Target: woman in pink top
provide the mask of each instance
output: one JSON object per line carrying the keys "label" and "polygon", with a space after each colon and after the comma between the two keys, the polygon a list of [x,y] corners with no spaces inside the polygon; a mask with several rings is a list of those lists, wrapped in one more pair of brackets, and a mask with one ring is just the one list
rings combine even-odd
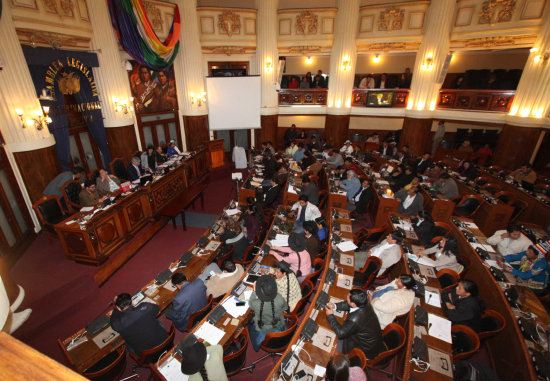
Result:
{"label": "woman in pink top", "polygon": [[[270,254],[280,261],[284,259],[291,266],[291,270],[295,273],[300,282],[308,275],[312,272],[311,262],[311,258],[308,252],[305,250],[306,246],[306,240],[304,234],[291,233],[288,240],[289,247],[274,247],[270,250]],[[282,255],[276,252],[289,253],[286,255]]]}
{"label": "woman in pink top", "polygon": [[331,359],[327,365],[326,370],[326,374],[325,381],[338,381],[342,380],[349,381],[368,381],[365,373],[360,367],[356,366],[350,366],[349,356],[347,355],[338,354],[331,358]]}

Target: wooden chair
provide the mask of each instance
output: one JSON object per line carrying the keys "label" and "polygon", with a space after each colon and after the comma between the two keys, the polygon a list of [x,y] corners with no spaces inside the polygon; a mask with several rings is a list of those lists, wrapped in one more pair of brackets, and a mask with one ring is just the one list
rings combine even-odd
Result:
{"label": "wooden chair", "polygon": [[369,246],[375,245],[380,242],[385,235],[387,229],[386,225],[379,228],[369,229],[363,228],[354,233],[354,242],[357,247],[360,248],[365,244]]}
{"label": "wooden chair", "polygon": [[326,190],[320,190],[319,193],[319,203],[318,207],[319,209],[323,209],[325,206],[326,202],[328,198],[328,191]]}
{"label": "wooden chair", "polygon": [[497,311],[489,309],[486,309],[482,315],[481,328],[478,334],[480,340],[484,340],[491,337],[496,335],[504,330],[506,326],[506,322],[503,316]]}
{"label": "wooden chair", "polygon": [[461,278],[465,278],[464,277],[466,274],[471,268],[472,264],[469,258],[468,258],[464,256],[460,256],[458,259],[458,262],[464,267],[463,271],[459,274]]}
{"label": "wooden chair", "polygon": [[240,372],[246,363],[246,354],[249,341],[249,335],[247,329],[243,329],[239,335],[234,339],[233,343],[240,347],[236,352],[228,354],[223,356],[224,367],[226,371],[228,377],[235,375]]}
{"label": "wooden chair", "polygon": [[495,165],[491,165],[489,168],[490,171],[495,172],[500,172],[502,169],[502,167]]}
{"label": "wooden chair", "polygon": [[51,196],[43,196],[33,204],[33,209],[38,217],[42,226],[49,236],[50,244],[51,242],[51,237],[58,237],[53,226],[62,221],[67,217],[60,203],[59,198],[56,194]]}
{"label": "wooden chair", "polygon": [[324,267],[325,261],[324,259],[319,258],[315,258],[313,261],[312,266],[314,269],[314,271],[305,277],[304,282],[302,282],[302,284],[307,281],[311,282],[311,285],[312,283],[314,289],[315,289],[317,282],[318,279]]}
{"label": "wooden chair", "polygon": [[303,314],[311,296],[314,288],[312,283],[308,280],[304,280],[301,285],[302,298],[298,302],[294,308],[289,314],[299,317]]}
{"label": "wooden chair", "polygon": [[195,325],[199,323],[210,311],[212,309],[213,301],[212,295],[208,295],[207,302],[206,306],[201,309],[190,315],[188,325],[186,329],[186,332],[191,332]]}
{"label": "wooden chair", "polygon": [[406,335],[403,327],[395,323],[392,323],[385,327],[382,333],[384,343],[388,349],[371,360],[367,359],[366,362],[366,366],[365,370],[367,374],[369,369],[379,371],[392,378],[393,374],[384,370],[388,365],[392,358],[395,357],[404,346],[406,339]]}
{"label": "wooden chair", "polygon": [[501,191],[501,187],[498,185],[494,183],[488,183],[481,187],[488,192],[493,195]]}
{"label": "wooden chair", "polygon": [[353,285],[354,287],[358,287],[364,290],[368,290],[376,278],[379,271],[382,266],[382,262],[380,258],[372,256],[370,256],[365,263],[362,269],[354,272]]}
{"label": "wooden chair", "polygon": [[[232,245],[229,249],[226,254],[222,255],[218,260],[217,262],[218,266],[219,267],[221,268],[224,262],[232,257],[234,250],[234,246]],[[245,254],[243,255],[246,255],[246,251]]]}
{"label": "wooden chair", "polygon": [[485,186],[486,184],[491,182],[493,180],[489,177],[483,176],[479,176],[481,177],[477,177],[474,181],[475,185],[481,187]]}
{"label": "wooden chair", "polygon": [[453,270],[449,269],[440,269],[436,274],[436,276],[439,281],[441,285],[441,289],[440,292],[448,291],[456,287],[461,277]]}
{"label": "wooden chair", "polygon": [[454,215],[465,217],[471,217],[476,214],[480,207],[485,201],[481,196],[477,195],[470,195],[472,194],[463,196],[461,200],[455,208],[453,212]]}
{"label": "wooden chair", "polygon": [[99,176],[99,169],[93,169],[88,175],[88,179],[94,184],[96,184],[96,181]]}
{"label": "wooden chair", "polygon": [[261,344],[261,349],[268,353],[267,354],[256,360],[249,366],[241,369],[243,370],[247,370],[252,373],[256,364],[269,357],[274,357],[278,354],[280,356],[285,351],[293,337],[297,327],[297,317],[293,315],[287,315],[286,329],[281,332],[273,332],[267,333],[265,338]]}
{"label": "wooden chair", "polygon": [[136,368],[150,368],[156,364],[160,356],[166,351],[170,350],[174,345],[175,328],[174,324],[172,324],[168,333],[168,336],[166,340],[157,346],[143,351],[139,355],[139,356],[129,351],[129,355],[136,361],[137,365],[133,369],[133,373],[136,373]]}
{"label": "wooden chair", "polygon": [[452,336],[453,357],[452,360],[455,364],[457,361],[470,356],[479,350],[480,344],[480,339],[476,332],[470,328],[464,325],[453,325],[451,330]]}
{"label": "wooden chair", "polygon": [[350,366],[357,366],[361,368],[361,369],[365,369],[365,368],[367,364],[367,360],[366,356],[360,349],[356,348],[352,348],[348,353],[349,358],[350,362]]}
{"label": "wooden chair", "polygon": [[79,195],[82,189],[81,183],[76,180],[70,180],[62,186],[62,192],[69,211],[72,214],[79,212],[82,207],[84,207],[80,203]]}
{"label": "wooden chair", "polygon": [[126,363],[126,346],[123,345],[110,353],[82,373],[83,376],[93,381],[108,381],[120,379],[121,376],[125,369]]}
{"label": "wooden chair", "polygon": [[127,179],[127,171],[124,162],[121,158],[114,158],[109,164],[112,175],[113,174],[117,177],[122,181],[126,181]]}
{"label": "wooden chair", "polygon": [[444,230],[444,234],[442,234],[446,236],[449,235],[451,233],[452,229],[450,225],[444,222],[442,222],[436,221],[435,223],[434,221],[434,225]]}
{"label": "wooden chair", "polygon": [[514,223],[518,218],[528,207],[528,203],[525,201],[520,199],[516,199],[516,200],[509,204],[514,208],[514,210],[510,219],[510,223]]}
{"label": "wooden chair", "polygon": [[535,192],[540,193],[542,193],[548,196],[550,196],[550,185],[548,184],[538,183],[540,184],[536,184],[534,187]]}
{"label": "wooden chair", "polygon": [[318,185],[319,181],[319,176],[317,175],[313,175],[313,174],[309,176],[310,180],[317,185]]}
{"label": "wooden chair", "polygon": [[516,200],[514,193],[507,191],[500,191],[494,195],[496,199],[506,204],[510,204]]}
{"label": "wooden chair", "polygon": [[212,296],[212,300],[213,306],[218,304],[222,301],[225,296],[225,294],[223,294],[219,296],[215,298],[214,299],[213,295],[209,295]]}

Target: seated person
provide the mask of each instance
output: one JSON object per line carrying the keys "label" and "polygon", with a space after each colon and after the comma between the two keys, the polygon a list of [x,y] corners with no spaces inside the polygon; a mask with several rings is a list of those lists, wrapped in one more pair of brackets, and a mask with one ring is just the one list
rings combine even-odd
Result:
{"label": "seated person", "polygon": [[403,315],[409,312],[414,302],[416,282],[412,276],[407,274],[403,274],[389,284],[380,286],[368,294],[370,302],[379,321],[382,330],[388,325],[392,323],[397,316]]}
{"label": "seated person", "polygon": [[394,192],[396,192],[403,188],[407,185],[411,183],[411,182],[415,177],[411,167],[407,165],[408,166],[405,166],[403,171],[400,175],[395,178],[393,178],[391,183],[391,187]]}
{"label": "seated person", "polygon": [[346,157],[344,161],[343,167],[347,170],[352,170],[356,173],[358,173],[359,172],[357,166],[354,164],[353,159],[352,157]]}
{"label": "seated person", "polygon": [[403,189],[399,191],[395,194],[395,198],[399,201],[398,213],[403,214],[410,216],[416,216],[423,208],[424,201],[423,197],[419,192],[418,186],[413,186],[407,190]]}
{"label": "seated person", "polygon": [[175,140],[170,140],[167,150],[166,154],[168,158],[179,155],[181,152],[175,143]]}
{"label": "seated person", "polygon": [[328,226],[326,222],[323,217],[320,217],[314,220],[317,226],[318,230],[317,234],[319,238],[320,241],[323,242],[327,240],[328,234]]}
{"label": "seated person", "polygon": [[[417,253],[418,257],[424,257],[423,262],[434,267],[438,271],[442,269],[451,269],[460,275],[465,267],[458,262],[459,254],[457,241],[455,237],[451,236],[445,236],[447,237],[442,237],[440,241],[432,247],[422,250]],[[426,256],[433,254],[435,259],[432,259]]]}
{"label": "seated person", "polygon": [[243,230],[249,243],[253,242],[256,236],[261,230],[265,222],[264,217],[263,210],[260,204],[255,202],[254,197],[248,197],[247,200],[248,204],[244,208],[244,212],[241,216],[243,223]]}
{"label": "seated person", "polygon": [[413,228],[423,245],[427,245],[431,243],[431,241],[434,236],[434,227],[435,225],[432,217],[429,212],[423,210],[418,213],[417,218],[411,218],[411,222],[413,223]]}
{"label": "seated person", "polygon": [[340,153],[345,156],[350,155],[351,155],[353,151],[353,147],[351,143],[351,141],[347,140],[344,143],[344,144],[340,150]]}
{"label": "seated person", "polygon": [[395,152],[395,147],[393,147],[386,141],[384,141],[379,148],[379,150],[378,151],[381,156],[394,156]]}
{"label": "seated person", "polygon": [[469,140],[464,140],[462,144],[458,147],[458,151],[473,153],[473,149],[471,145]]}
{"label": "seated person", "polygon": [[213,298],[217,298],[222,295],[226,294],[241,278],[244,273],[243,265],[237,264],[230,260],[225,260],[222,265],[222,271],[210,276],[210,278],[205,282],[206,290],[206,295],[212,295]]}
{"label": "seated person", "polygon": [[368,257],[373,256],[380,258],[382,265],[377,275],[378,276],[382,275],[386,270],[398,262],[401,258],[401,250],[400,245],[403,240],[403,235],[398,231],[394,231],[387,235],[385,240],[373,247],[367,251],[359,251],[355,253],[355,270],[358,271],[364,266]]}
{"label": "seated person", "polygon": [[323,164],[319,161],[313,157],[315,161],[307,167],[307,170],[311,172],[311,174],[315,175],[319,176],[318,175],[320,171],[323,167]]}
{"label": "seated person", "polygon": [[156,167],[156,157],[153,145],[148,145],[146,150],[141,154],[141,162],[143,165],[144,169],[150,171],[154,171]]}
{"label": "seated person", "polygon": [[521,185],[523,180],[527,183],[533,184],[536,182],[537,176],[531,165],[529,163],[525,163],[518,169],[517,169],[510,174],[511,177],[515,180]]}
{"label": "seated person", "polygon": [[360,146],[359,145],[355,145],[354,147],[353,145],[353,151],[351,155],[352,157],[360,162],[364,161],[365,155],[361,150]]}
{"label": "seated person", "polygon": [[276,151],[274,147],[272,142],[271,141],[267,141],[266,144],[266,148],[270,153],[271,155],[275,155]]}
{"label": "seated person", "polygon": [[358,178],[356,173],[352,170],[347,170],[347,178],[341,182],[340,187],[345,190],[347,195],[348,201],[352,199],[359,192],[361,188],[361,183]]}
{"label": "seated person", "polygon": [[261,344],[265,338],[267,333],[272,332],[282,332],[285,328],[285,319],[283,314],[287,307],[287,304],[284,299],[277,291],[277,284],[274,278],[268,275],[261,275],[254,284],[254,291],[251,295],[249,301],[249,306],[254,313],[254,317],[248,325],[248,329],[251,343],[255,351],[259,351]]}
{"label": "seated person", "polygon": [[209,345],[207,348],[204,343],[199,341],[194,341],[189,347],[185,347],[182,352],[180,369],[183,374],[189,376],[188,380],[193,381],[210,380],[223,381],[227,381],[228,379],[223,361],[224,351],[222,345]]}
{"label": "seated person", "polygon": [[301,164],[302,160],[304,159],[305,151],[303,143],[300,143],[296,146],[298,147],[294,154],[292,156],[297,163]]}
{"label": "seated person", "polygon": [[119,190],[121,181],[117,177],[113,175],[109,175],[105,169],[99,169],[99,175],[96,180],[96,187],[99,195],[104,196]]}
{"label": "seated person", "polygon": [[344,380],[349,381],[368,381],[364,370],[359,366],[351,366],[349,356],[341,354],[335,354],[330,360],[326,367],[325,381],[337,381]]}
{"label": "seated person", "polygon": [[274,157],[269,153],[264,156],[262,163],[264,165],[263,174],[264,178],[269,179],[275,177],[277,172],[277,163]]}
{"label": "seated person", "polygon": [[306,250],[309,254],[311,259],[311,264],[315,258],[319,256],[323,248],[318,236],[318,229],[317,224],[313,221],[305,221],[303,225],[305,235],[306,239]]}
{"label": "seated person", "polygon": [[481,325],[481,317],[484,307],[483,301],[478,298],[478,289],[476,284],[470,280],[464,279],[459,281],[457,287],[454,289],[446,292],[441,295],[445,306],[446,317],[454,324],[458,324],[465,325],[473,329],[474,331],[479,332]]}
{"label": "seated person", "polygon": [[45,189],[44,188],[43,194],[47,196],[57,195],[61,201],[64,197],[62,190],[62,188],[67,181],[74,180],[81,182],[86,178],[83,167],[77,166],[70,171],[66,171],[62,172],[49,182]]}
{"label": "seated person", "polygon": [[279,295],[281,295],[287,304],[287,312],[292,312],[302,297],[300,285],[295,274],[288,263],[284,261],[280,261],[275,264],[275,278],[277,285],[277,291]]}
{"label": "seated person", "polygon": [[249,243],[239,223],[233,218],[229,216],[223,216],[221,220],[221,226],[218,231],[220,240],[229,248],[230,245],[233,245],[233,253],[231,257],[232,260],[242,260],[244,257],[244,252],[249,247]]}
{"label": "seated person", "polygon": [[541,296],[548,293],[547,289],[550,272],[549,266],[544,254],[539,252],[535,246],[530,245],[526,251],[515,254],[507,255],[503,257],[506,263],[520,261],[518,266],[513,267],[509,265],[503,267],[505,270],[522,279],[527,281],[527,285],[536,295]]}
{"label": "seated person", "polygon": [[168,159],[166,153],[163,152],[163,150],[162,146],[158,145],[155,151],[155,158],[157,165],[161,164],[167,161]]}
{"label": "seated person", "polygon": [[317,139],[317,137],[312,135],[310,143],[308,145],[308,149],[311,151],[320,151],[321,149],[321,145]]}
{"label": "seated person", "polygon": [[335,168],[343,165],[344,163],[344,159],[340,153],[336,152],[335,152],[331,149],[328,154],[329,156],[327,160],[327,164],[332,167]]}
{"label": "seated person", "polygon": [[470,161],[463,161],[459,166],[456,171],[459,175],[459,176],[471,181],[478,177],[477,169],[474,166]]}
{"label": "seated person", "polygon": [[[343,340],[343,348],[338,348],[339,352],[347,353],[354,348],[358,348],[366,355],[367,359],[372,359],[385,350],[385,346],[382,337],[380,324],[372,306],[369,302],[367,293],[360,289],[352,289],[348,295],[347,300],[336,304],[328,302],[325,307],[327,321],[332,329],[340,340]],[[349,312],[342,326],[333,314],[335,309],[338,311],[349,311]]]}
{"label": "seated person", "polygon": [[[304,233],[296,233],[294,232],[290,234],[288,241],[289,247],[281,247],[275,246],[268,252],[275,257],[279,261],[283,260],[290,264],[292,270],[296,275],[300,281],[312,272],[311,259],[310,255],[306,250],[306,241]],[[278,252],[284,253],[280,255]]]}
{"label": "seated person", "polygon": [[145,350],[156,347],[167,339],[167,334],[163,326],[156,318],[159,311],[158,305],[145,302],[140,303],[137,307],[132,306],[132,298],[129,293],[124,293],[117,296],[114,301],[115,306],[110,318],[110,324],[113,329],[120,334],[128,348],[131,352],[138,356]]}
{"label": "seated person", "polygon": [[80,205],[85,206],[95,206],[102,201],[108,196],[104,196],[100,198],[95,184],[90,180],[86,180],[84,184],[84,189],[81,190],[79,194],[79,201]]}
{"label": "seated person", "polygon": [[303,195],[307,195],[308,201],[315,205],[318,205],[319,201],[319,190],[316,184],[310,180],[309,176],[305,175],[302,178],[302,188],[300,192],[299,193]]}
{"label": "seated person", "polygon": [[335,180],[339,180],[342,181],[347,179],[347,171],[345,167],[343,166],[338,166],[340,167],[336,167],[332,174],[332,176]]}
{"label": "seated person", "polygon": [[291,140],[285,151],[285,154],[290,157],[292,157],[294,154],[298,149],[298,148],[294,140]]}
{"label": "seated person", "polygon": [[439,162],[432,167],[428,169],[424,172],[424,176],[426,176],[430,182],[434,182],[438,180],[442,174],[446,173],[445,167],[445,163],[441,162]]}
{"label": "seated person", "polygon": [[308,197],[304,195],[299,195],[299,201],[294,204],[291,209],[291,216],[297,216],[294,225],[294,231],[297,233],[303,233],[303,223],[306,221],[313,221],[318,218],[321,217],[321,213],[317,207],[317,206],[308,201]]}
{"label": "seated person", "polygon": [[297,133],[296,139],[306,139],[307,137],[306,132],[303,130],[299,130]]}
{"label": "seated person", "polygon": [[361,187],[351,199],[347,203],[346,209],[353,211],[359,214],[363,214],[367,212],[367,207],[372,199],[374,199],[375,195],[373,188],[371,186],[371,181],[364,177],[361,181]]}
{"label": "seated person", "polygon": [[532,244],[531,240],[521,233],[521,228],[515,224],[509,224],[506,230],[497,230],[492,236],[487,239],[487,243],[491,245],[496,245],[500,254],[504,255],[515,254],[526,251],[528,247]]}
{"label": "seated person", "polygon": [[390,160],[393,162],[397,162],[399,164],[407,164],[407,160],[404,152],[402,151],[397,151],[397,153],[394,159]]}
{"label": "seated person", "polygon": [[418,162],[416,164],[416,173],[420,174],[424,174],[425,171],[433,165],[433,162],[431,158],[431,153],[427,152],[425,152]]}
{"label": "seated person", "polygon": [[459,191],[456,182],[452,179],[448,173],[444,173],[440,175],[439,180],[435,182],[435,187],[437,192],[444,195],[448,200],[459,195]]}
{"label": "seated person", "polygon": [[308,150],[304,151],[304,157],[300,165],[301,170],[305,170],[311,166],[309,165],[311,165],[316,162],[316,160],[311,151],[306,151]]}
{"label": "seated person", "polygon": [[269,187],[266,189],[258,190],[256,193],[256,198],[263,208],[267,208],[272,206],[274,202],[278,199],[280,188],[277,178],[274,177],[269,179],[270,183]]}
{"label": "seated person", "polygon": [[188,282],[184,273],[173,273],[171,280],[172,284],[179,290],[172,302],[172,306],[166,311],[166,317],[172,321],[177,329],[182,332],[186,330],[189,323],[189,318],[191,314],[203,308],[207,305],[206,288],[202,280],[198,279],[198,278],[191,282]]}
{"label": "seated person", "polygon": [[368,140],[367,138],[366,142],[373,143],[378,143],[380,142],[380,138],[378,133],[375,133],[368,137]]}
{"label": "seated person", "polygon": [[127,169],[127,176],[129,181],[133,181],[139,179],[142,175],[146,174],[144,169],[141,165],[141,161],[139,157],[136,156],[132,157],[131,162]]}

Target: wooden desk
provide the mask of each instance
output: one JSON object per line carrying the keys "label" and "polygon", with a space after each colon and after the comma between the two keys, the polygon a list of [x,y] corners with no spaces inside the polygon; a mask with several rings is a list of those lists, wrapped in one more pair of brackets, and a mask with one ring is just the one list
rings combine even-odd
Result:
{"label": "wooden desk", "polygon": [[447,199],[441,194],[437,194],[435,199],[430,192],[426,190],[423,186],[420,186],[421,192],[424,199],[424,209],[429,211],[434,221],[443,222],[448,222],[452,215],[455,207],[455,203]]}

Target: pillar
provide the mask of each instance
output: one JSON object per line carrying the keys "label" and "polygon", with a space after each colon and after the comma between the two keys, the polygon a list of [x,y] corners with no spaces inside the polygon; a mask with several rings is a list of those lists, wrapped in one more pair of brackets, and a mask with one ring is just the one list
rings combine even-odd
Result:
{"label": "pillar", "polygon": [[32,208],[32,203],[40,197],[43,190],[48,183],[57,173],[59,169],[54,148],[55,141],[47,128],[39,129],[35,126],[28,126],[23,124],[16,111],[22,109],[24,119],[30,119],[43,115],[37,95],[15,28],[12,18],[11,6],[9,0],[1,0],[2,4],[2,16],[0,20],[0,55],[3,65],[0,76],[0,129],[5,142],[5,149],[17,182],[35,226],[35,232],[41,228]]}
{"label": "pillar", "polygon": [[174,61],[174,67],[178,101],[183,141],[182,150],[194,150],[204,142],[209,140],[208,121],[208,111],[206,103],[192,102],[191,95],[200,96],[205,90],[202,54],[199,31],[196,0],[172,0],[173,3],[178,5],[181,19],[180,40],[180,46],[179,51]]}
{"label": "pillar", "polygon": [[103,1],[87,0],[88,11],[93,31],[91,45],[98,57],[99,67],[93,68],[94,78],[97,84],[108,144],[113,158],[118,157],[129,159],[135,151],[143,149],[137,124],[134,119],[133,112],[124,113],[115,111],[113,97],[119,101],[131,103],[130,99],[132,95],[127,72],[121,56],[115,30],[112,26],[107,2]]}
{"label": "pillar", "polygon": [[278,0],[264,0],[257,2],[258,8],[256,26],[257,24],[257,44],[255,64],[256,68],[255,72],[261,76],[261,124],[260,141],[272,141],[276,145],[277,137],[278,113],[278,94],[276,90],[278,59],[277,39],[278,33],[278,20],[277,16]]}
{"label": "pillar", "polygon": [[401,137],[400,145],[408,144],[412,153],[421,154],[431,145],[430,136],[433,112],[435,109],[441,84],[440,77],[444,77],[442,72],[445,61],[450,51],[450,36],[452,28],[453,17],[456,5],[456,0],[440,0],[431,2],[426,16],[423,39],[416,57],[408,103]]}
{"label": "pillar", "polygon": [[352,92],[357,54],[356,47],[356,37],[358,25],[358,17],[360,6],[360,0],[338,0],[338,10],[335,22],[335,28],[333,46],[331,53],[329,87],[327,97],[327,115],[325,123],[325,137],[328,142],[333,145],[340,146],[348,137]]}

